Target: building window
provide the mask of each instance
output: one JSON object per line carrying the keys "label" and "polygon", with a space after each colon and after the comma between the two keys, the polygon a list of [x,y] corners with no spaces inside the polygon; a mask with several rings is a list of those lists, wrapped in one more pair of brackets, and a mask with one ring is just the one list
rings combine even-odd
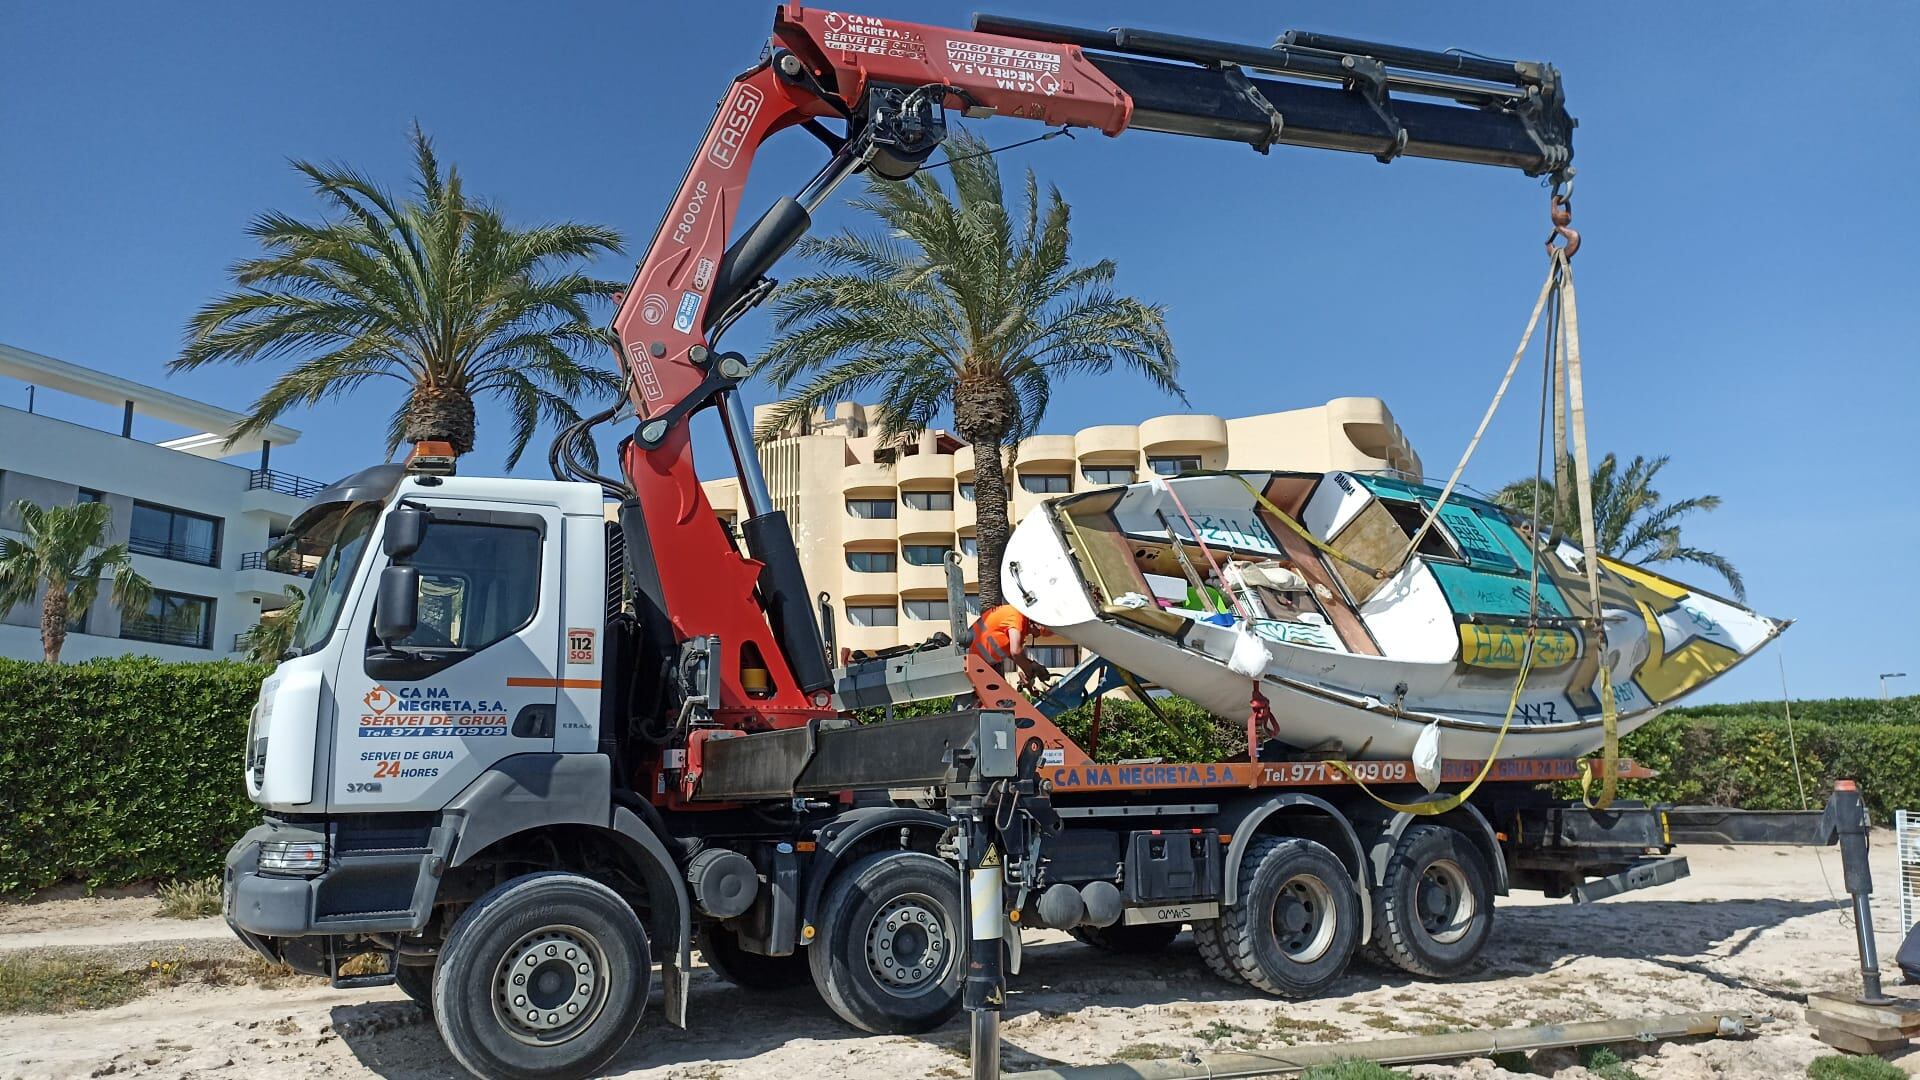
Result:
{"label": "building window", "polygon": [[978,557],[978,540],[976,536],[963,536],[958,539],[959,550],[966,556],[971,557]]}
{"label": "building window", "polygon": [[901,494],[901,502],[911,509],[932,511],[941,510],[949,511],[953,509],[953,492],[945,490],[937,491],[906,491]]}
{"label": "building window", "polygon": [[1071,491],[1071,476],[1066,474],[1027,473],[1023,471],[1020,475],[1020,485],[1025,491],[1037,494],[1052,494],[1065,493]]}
{"label": "building window", "polygon": [[902,547],[902,556],[908,564],[918,566],[941,565],[952,548],[944,545],[925,545],[909,544]]}
{"label": "building window", "polygon": [[865,627],[891,627],[899,624],[896,608],[891,605],[850,605],[845,608],[848,621],[851,625]]}
{"label": "building window", "polygon": [[891,519],[897,516],[894,502],[890,499],[848,499],[846,504],[848,515],[855,518],[872,519]]}
{"label": "building window", "polygon": [[517,633],[530,622],[537,607],[540,589],[541,535],[535,528],[458,522],[435,522],[408,563],[420,569],[417,629],[395,645],[421,649],[443,649],[474,653]]}
{"label": "building window", "polygon": [[1106,486],[1111,485],[1124,485],[1133,483],[1136,478],[1135,470],[1131,467],[1113,466],[1089,466],[1082,469],[1082,477],[1091,484]]}
{"label": "building window", "polygon": [[1186,472],[1198,471],[1201,467],[1201,459],[1197,456],[1168,456],[1166,457],[1148,457],[1147,462],[1148,469],[1159,475],[1170,476]]}
{"label": "building window", "polygon": [[90,489],[79,488],[76,504],[86,504],[102,502],[104,497],[102,492]]}
{"label": "building window", "polygon": [[863,573],[891,573],[896,571],[896,555],[890,551],[855,551],[847,553],[846,561],[850,570]]}
{"label": "building window", "polygon": [[901,602],[909,619],[924,621],[948,621],[950,609],[946,599],[930,599],[918,600],[908,599]]}
{"label": "building window", "polygon": [[959,497],[970,502],[975,501],[975,484],[972,482],[962,482],[958,484]]}
{"label": "building window", "polygon": [[211,648],[215,606],[213,599],[154,589],[144,613],[123,617],[120,636],[125,639],[201,648]]}
{"label": "building window", "polygon": [[1037,662],[1046,667],[1055,669],[1072,667],[1079,662],[1079,651],[1076,646],[1066,645],[1036,645],[1028,648],[1028,654]]}
{"label": "building window", "polygon": [[218,519],[188,512],[136,501],[133,510],[128,544],[133,552],[208,566],[218,566],[220,523]]}

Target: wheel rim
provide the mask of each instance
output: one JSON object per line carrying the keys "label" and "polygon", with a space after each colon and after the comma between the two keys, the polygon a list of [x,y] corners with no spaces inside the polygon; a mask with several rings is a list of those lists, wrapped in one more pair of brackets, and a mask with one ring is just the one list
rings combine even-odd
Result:
{"label": "wheel rim", "polygon": [[1441,944],[1451,944],[1459,941],[1467,934],[1477,913],[1477,905],[1465,871],[1456,861],[1443,859],[1433,862],[1423,870],[1416,886],[1415,906],[1423,931],[1434,941]]}
{"label": "wheel rim", "polygon": [[1335,936],[1338,916],[1335,906],[1333,891],[1325,881],[1314,875],[1298,874],[1281,883],[1271,914],[1272,935],[1284,956],[1292,963],[1311,964],[1327,953]]}
{"label": "wheel rim", "polygon": [[866,953],[869,970],[880,984],[896,996],[911,997],[930,992],[938,986],[952,963],[951,934],[937,901],[923,893],[909,893],[890,899],[875,915],[866,933]]}
{"label": "wheel rim", "polygon": [[549,1046],[571,1040],[598,1018],[608,999],[608,963],[595,937],[580,928],[567,925],[549,925],[525,934],[507,951],[495,969],[493,1002],[497,1021],[515,1038],[530,1045]]}

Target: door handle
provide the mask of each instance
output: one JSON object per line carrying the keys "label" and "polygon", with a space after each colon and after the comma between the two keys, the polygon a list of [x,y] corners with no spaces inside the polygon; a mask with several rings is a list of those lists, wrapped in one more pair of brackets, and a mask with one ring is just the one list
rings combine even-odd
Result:
{"label": "door handle", "polygon": [[552,738],[554,734],[556,715],[556,707],[552,704],[530,704],[523,707],[516,716],[511,727],[511,734],[516,737],[533,739]]}

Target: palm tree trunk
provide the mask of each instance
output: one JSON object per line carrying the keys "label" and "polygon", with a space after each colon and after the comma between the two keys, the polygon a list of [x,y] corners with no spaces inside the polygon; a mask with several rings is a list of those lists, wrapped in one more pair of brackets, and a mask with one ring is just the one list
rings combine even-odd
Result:
{"label": "palm tree trunk", "polygon": [[1001,563],[1010,532],[1009,499],[1002,446],[1018,414],[1018,401],[1010,385],[997,376],[975,376],[963,372],[954,391],[955,428],[961,436],[973,445],[975,454],[975,485],[978,580],[982,610],[1002,604]]}
{"label": "palm tree trunk", "polygon": [[41,627],[44,661],[50,664],[58,663],[67,633],[68,621],[69,598],[64,588],[57,584],[47,588],[42,608]]}
{"label": "palm tree trunk", "polygon": [[476,427],[475,407],[472,397],[464,390],[440,386],[420,385],[414,389],[407,405],[405,420],[405,442],[439,441],[449,443],[456,456],[472,452]]}

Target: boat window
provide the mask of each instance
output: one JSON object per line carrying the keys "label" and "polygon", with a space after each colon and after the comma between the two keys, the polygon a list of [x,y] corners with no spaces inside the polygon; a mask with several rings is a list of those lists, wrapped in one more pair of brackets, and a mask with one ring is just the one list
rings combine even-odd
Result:
{"label": "boat window", "polygon": [[[1416,552],[1420,556],[1462,561],[1462,557],[1443,523],[1436,520],[1423,536]],[[1387,510],[1409,539],[1419,531],[1427,517],[1427,510],[1419,504],[1381,498],[1380,505]]]}

